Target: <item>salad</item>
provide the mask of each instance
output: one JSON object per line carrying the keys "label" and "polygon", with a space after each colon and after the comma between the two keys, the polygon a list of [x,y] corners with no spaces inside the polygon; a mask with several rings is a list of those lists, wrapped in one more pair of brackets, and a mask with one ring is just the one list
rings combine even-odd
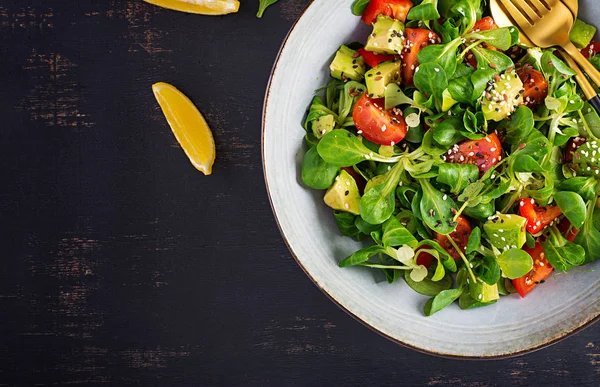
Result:
{"label": "salad", "polygon": [[[373,29],[364,41],[341,45],[330,63],[331,80],[313,97],[304,124],[308,149],[302,164],[302,180],[308,187],[325,191],[324,202],[331,207],[341,235],[369,243],[338,263],[341,268],[360,266],[382,271],[390,284],[401,279],[414,291],[430,297],[423,309],[428,316],[457,301],[461,309],[484,307],[516,292],[523,298],[556,272],[568,272],[600,258],[600,210],[596,210],[600,191],[600,116],[584,99],[574,77],[574,73],[553,50],[521,46],[516,27],[499,28],[489,14],[484,0],[357,0],[351,10]],[[597,29],[578,20],[570,38],[593,64],[600,68],[600,43],[591,42]]]}

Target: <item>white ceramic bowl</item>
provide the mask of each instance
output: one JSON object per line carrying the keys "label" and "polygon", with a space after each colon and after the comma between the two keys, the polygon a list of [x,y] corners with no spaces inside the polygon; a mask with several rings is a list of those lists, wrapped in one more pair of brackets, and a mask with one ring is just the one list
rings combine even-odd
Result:
{"label": "white ceramic bowl", "polygon": [[[377,279],[369,268],[338,268],[337,262],[359,248],[358,244],[340,235],[330,209],[324,205],[321,192],[306,188],[300,180],[300,166],[305,150],[301,123],[314,92],[328,82],[328,65],[333,54],[341,44],[358,40],[364,41],[369,30],[350,10],[351,0],[314,0],[287,37],[274,68],[265,101],[263,125],[263,160],[267,187],[277,222],[293,256],[318,287],[358,320],[396,342],[430,353],[448,356],[485,358],[515,355],[548,345],[596,320],[600,314],[600,270],[593,272],[574,271],[551,278],[523,300],[517,295],[504,297],[494,305],[465,312],[454,305],[430,317],[424,317],[422,310],[427,298],[416,293],[401,280],[392,285]],[[600,20],[600,9],[583,0],[580,14],[584,20]],[[584,269],[600,269],[598,263]]]}

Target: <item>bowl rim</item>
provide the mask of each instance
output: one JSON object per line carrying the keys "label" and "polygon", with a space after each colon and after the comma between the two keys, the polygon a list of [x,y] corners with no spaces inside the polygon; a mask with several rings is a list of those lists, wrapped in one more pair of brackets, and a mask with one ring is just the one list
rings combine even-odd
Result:
{"label": "bowl rim", "polygon": [[509,359],[517,357],[544,349],[584,330],[600,320],[600,313],[599,313],[583,322],[579,326],[538,344],[518,351],[505,353],[498,355],[482,356],[470,356],[441,353],[411,345],[384,333],[366,321],[359,317],[339,301],[310,274],[299,259],[292,247],[282,227],[276,210],[274,206],[266,170],[265,153],[265,141],[266,117],[273,78],[273,76],[278,67],[282,52],[285,48],[288,42],[290,37],[294,32],[299,22],[305,15],[307,11],[315,2],[315,0],[310,0],[289,30],[282,42],[271,70],[264,97],[261,121],[261,157],[263,173],[267,194],[276,225],[287,248],[295,261],[306,275],[322,292],[329,299],[342,310],[352,318],[379,335],[389,340],[406,348],[414,350],[421,353],[437,357],[455,360],[472,360],[479,361]]}

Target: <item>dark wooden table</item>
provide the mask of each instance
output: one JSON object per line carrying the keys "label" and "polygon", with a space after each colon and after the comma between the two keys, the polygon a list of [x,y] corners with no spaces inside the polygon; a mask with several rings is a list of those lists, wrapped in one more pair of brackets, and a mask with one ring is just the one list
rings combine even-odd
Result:
{"label": "dark wooden table", "polygon": [[[261,112],[264,92],[274,58],[288,30],[309,0],[284,0],[269,9],[262,20],[254,18],[258,0],[244,0],[239,14],[211,18],[168,11],[134,0],[2,0],[0,7],[1,84],[0,199],[3,256],[0,285],[0,385],[96,385],[225,386],[472,385],[560,385],[597,386],[600,382],[600,325],[596,325],[549,348],[519,358],[489,362],[454,361],[424,355],[385,340],[348,316],[330,301],[310,282],[288,253],[274,222],[263,181],[260,148]],[[213,175],[207,178],[193,168],[177,144],[151,93],[152,82],[167,81],[179,87],[201,108],[215,133],[218,155]]]}

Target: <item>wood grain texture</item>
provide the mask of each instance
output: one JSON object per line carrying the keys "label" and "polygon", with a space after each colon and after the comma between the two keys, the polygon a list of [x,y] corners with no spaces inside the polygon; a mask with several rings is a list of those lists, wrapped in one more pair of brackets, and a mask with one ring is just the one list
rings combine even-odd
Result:
{"label": "wood grain texture", "polygon": [[[1,74],[0,208],[2,216],[3,269],[0,273],[0,386],[41,385],[245,386],[416,385],[445,386],[561,385],[598,386],[600,379],[600,326],[596,325],[545,350],[514,359],[490,362],[464,362],[435,358],[395,345],[360,325],[331,303],[310,281],[289,255],[274,223],[263,181],[260,153],[261,110],[266,83],[281,42],[309,0],[283,0],[269,9],[262,20],[254,18],[257,2],[243,1],[240,13],[223,17],[202,17],[163,10],[136,0],[28,1],[5,0],[0,4]],[[214,131],[218,155],[213,175],[205,178],[190,165],[163,118],[150,90],[152,82],[167,81],[182,89],[202,110]]]}

